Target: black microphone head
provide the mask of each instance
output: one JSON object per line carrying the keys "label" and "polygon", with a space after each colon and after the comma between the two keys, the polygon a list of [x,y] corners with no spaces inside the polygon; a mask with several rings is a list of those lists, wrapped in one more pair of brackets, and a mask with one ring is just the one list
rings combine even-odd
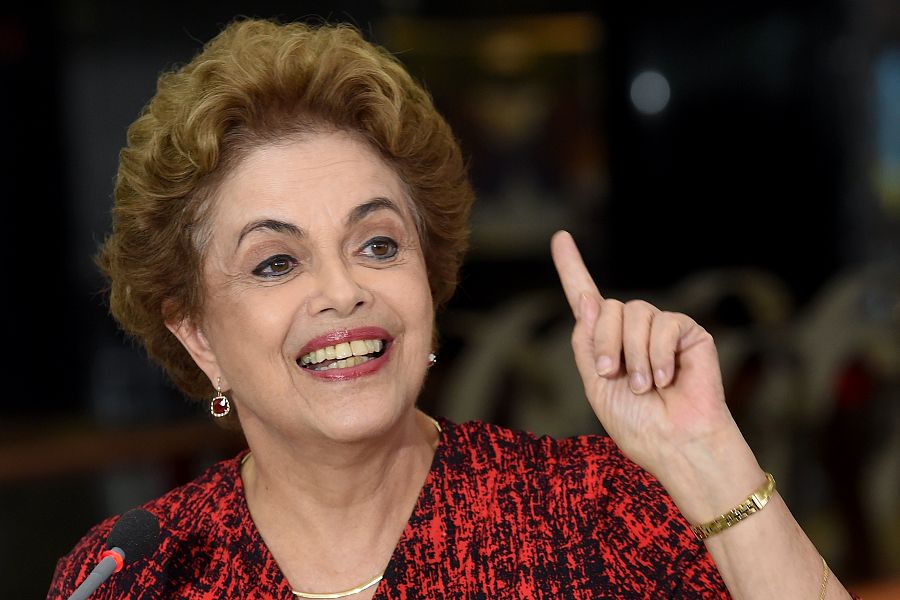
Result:
{"label": "black microphone head", "polygon": [[158,543],[160,528],[159,523],[156,517],[144,509],[132,509],[124,514],[114,525],[107,539],[107,548],[119,547],[124,553],[126,562],[130,563],[147,555],[155,549]]}

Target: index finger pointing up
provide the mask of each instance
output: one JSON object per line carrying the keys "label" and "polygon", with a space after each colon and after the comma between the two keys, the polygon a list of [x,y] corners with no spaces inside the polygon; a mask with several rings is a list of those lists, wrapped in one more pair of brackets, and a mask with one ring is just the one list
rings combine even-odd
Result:
{"label": "index finger pointing up", "polygon": [[582,294],[595,298],[599,303],[603,298],[585,265],[573,238],[567,231],[557,231],[551,239],[551,254],[564,291],[573,313],[577,316]]}

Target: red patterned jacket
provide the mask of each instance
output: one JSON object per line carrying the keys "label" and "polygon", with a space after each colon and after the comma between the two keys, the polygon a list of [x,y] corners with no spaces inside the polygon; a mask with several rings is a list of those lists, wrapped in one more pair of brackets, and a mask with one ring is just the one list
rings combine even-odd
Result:
{"label": "red patterned jacket", "polygon": [[[442,420],[443,431],[429,475],[376,593],[375,600],[443,599],[562,598],[729,598],[728,593],[705,547],[696,541],[669,497],[652,477],[624,457],[609,438],[593,436],[556,440],[475,422],[458,425]],[[163,530],[157,552],[114,575],[98,589],[91,599],[292,599],[291,588],[261,538],[249,514],[239,474],[241,456],[214,465],[199,478],[143,506],[158,517]],[[67,598],[93,567],[116,518],[108,519],[93,528],[57,566],[48,599]]]}

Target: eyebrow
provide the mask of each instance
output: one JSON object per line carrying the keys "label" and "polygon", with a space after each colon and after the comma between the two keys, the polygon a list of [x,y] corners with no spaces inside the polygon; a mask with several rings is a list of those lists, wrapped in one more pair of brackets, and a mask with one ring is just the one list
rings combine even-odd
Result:
{"label": "eyebrow", "polygon": [[274,219],[261,219],[247,224],[240,232],[235,248],[239,247],[243,239],[253,231],[262,230],[266,230],[278,233],[286,233],[301,238],[306,236],[305,232],[299,227],[291,223]]}
{"label": "eyebrow", "polygon": [[[274,219],[261,219],[247,224],[241,229],[235,248],[239,247],[244,238],[254,231],[263,230],[287,234],[300,238],[306,237],[306,233],[303,229],[291,223]],[[348,227],[356,224],[372,213],[381,210],[391,210],[402,217],[402,212],[393,201],[385,197],[376,197],[353,208],[345,219],[345,223]]]}
{"label": "eyebrow", "polygon": [[391,200],[385,197],[376,197],[355,207],[348,215],[346,219],[346,225],[349,227],[359,222],[372,213],[381,210],[390,210],[402,217],[402,213],[396,204]]}

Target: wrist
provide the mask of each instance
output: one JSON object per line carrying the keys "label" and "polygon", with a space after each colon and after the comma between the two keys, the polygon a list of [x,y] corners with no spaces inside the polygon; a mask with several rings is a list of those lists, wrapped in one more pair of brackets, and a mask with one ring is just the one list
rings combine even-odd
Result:
{"label": "wrist", "polygon": [[702,523],[691,524],[691,530],[699,540],[704,540],[730,528],[763,509],[774,494],[776,484],[772,474],[766,473],[766,482],[751,493],[746,500],[732,508],[715,519]]}
{"label": "wrist", "polygon": [[670,453],[665,469],[656,475],[688,522],[695,524],[709,521],[745,501],[750,494],[766,481],[766,475],[736,426],[734,428],[709,437],[700,442],[691,443]]}

